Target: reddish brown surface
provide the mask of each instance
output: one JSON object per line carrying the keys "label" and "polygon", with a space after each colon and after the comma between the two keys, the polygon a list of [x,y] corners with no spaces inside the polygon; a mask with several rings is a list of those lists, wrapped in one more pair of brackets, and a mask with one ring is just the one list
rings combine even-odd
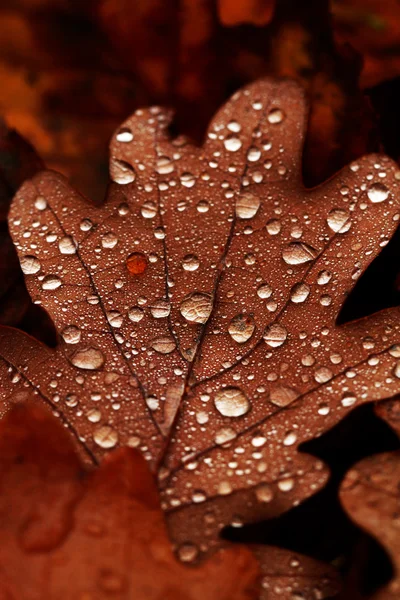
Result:
{"label": "reddish brown surface", "polygon": [[[246,88],[223,107],[213,120],[203,149],[166,137],[169,114],[159,109],[138,112],[119,129],[111,144],[111,176],[115,180],[104,208],[95,208],[71,189],[63,177],[47,171],[24,185],[14,201],[9,222],[32,298],[49,312],[61,336],[54,352],[19,332],[2,329],[0,349],[3,360],[3,412],[30,389],[40,401],[54,408],[71,431],[87,460],[98,461],[115,446],[130,445],[141,449],[160,476],[161,493],[174,541],[196,545],[197,552],[215,544],[220,527],[236,521],[247,522],[280,514],[322,487],[328,475],[320,460],[297,452],[298,445],[328,430],[354,406],[393,395],[398,389],[398,309],[391,309],[347,325],[336,326],[336,316],[355,281],[390,237],[398,218],[398,167],[384,156],[367,156],[311,192],[302,188],[300,164],[305,112],[303,96],[296,84],[267,81]],[[149,268],[139,277],[131,277],[125,263],[134,250],[146,254]]]}
{"label": "reddish brown surface", "polygon": [[144,460],[136,450],[124,449],[116,452],[93,474],[88,473],[77,458],[68,435],[54,418],[35,408],[17,407],[0,424],[0,506],[1,512],[0,597],[27,600],[39,598],[59,600],[75,598],[96,599],[115,597],[121,600],[157,600],[161,598],[172,600],[249,600],[258,598],[259,576],[256,561],[245,548],[224,549],[197,568],[188,568],[177,560],[170,545],[156,487]]}
{"label": "reddish brown surface", "polygon": [[373,600],[394,600],[399,598],[400,590],[399,572],[400,568],[399,517],[400,485],[400,452],[381,454],[365,459],[357,464],[347,475],[341,487],[341,500],[344,507],[355,523],[377,539],[389,554],[393,564],[394,572],[393,578],[387,586],[373,595]]}

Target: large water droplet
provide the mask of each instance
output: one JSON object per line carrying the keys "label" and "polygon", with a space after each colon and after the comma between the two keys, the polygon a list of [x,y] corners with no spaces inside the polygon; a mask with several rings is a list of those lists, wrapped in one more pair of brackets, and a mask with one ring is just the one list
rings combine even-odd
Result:
{"label": "large water droplet", "polygon": [[273,492],[271,486],[267,484],[261,484],[255,489],[255,493],[256,497],[259,502],[267,503],[273,500]]}
{"label": "large water droplet", "polygon": [[45,290],[54,290],[60,287],[62,283],[61,279],[56,275],[47,275],[43,280],[42,285],[42,289]]}
{"label": "large water droplet", "polygon": [[280,325],[276,324],[272,324],[272,325],[266,328],[263,338],[267,344],[271,347],[278,347],[282,345],[285,341],[287,337],[287,330]]}
{"label": "large water droplet", "polygon": [[253,194],[248,192],[240,195],[237,199],[235,208],[237,216],[242,219],[250,219],[254,217],[258,211],[260,206],[260,199]]}
{"label": "large water droplet", "polygon": [[247,342],[251,337],[255,329],[255,325],[253,317],[249,315],[239,314],[232,319],[228,327],[228,331],[232,338],[237,342],[241,344]]}
{"label": "large water droplet", "polygon": [[62,330],[61,334],[65,342],[69,344],[74,344],[79,343],[79,342],[81,338],[81,332],[79,328],[77,326],[73,325],[69,325]]}
{"label": "large water droplet", "polygon": [[157,212],[157,207],[155,203],[151,201],[147,201],[142,205],[141,210],[141,214],[144,218],[148,219],[152,219],[156,216]]}
{"label": "large water droplet", "polygon": [[200,262],[197,256],[193,254],[188,254],[183,258],[182,265],[185,271],[193,271],[197,270],[200,264]]}
{"label": "large water droplet", "polygon": [[105,362],[105,358],[103,354],[99,349],[92,347],[87,348],[79,349],[72,355],[70,359],[72,364],[77,367],[81,369],[90,370],[95,370],[99,369],[103,366]]}
{"label": "large water droplet", "polygon": [[157,299],[150,308],[151,314],[154,318],[165,318],[169,316],[171,308],[170,304],[167,300],[163,299]]}
{"label": "large water droplet", "polygon": [[118,433],[114,428],[109,425],[104,425],[99,427],[94,431],[93,438],[97,445],[104,449],[109,449],[115,447],[118,441]]}
{"label": "large water droplet", "polygon": [[171,173],[174,171],[174,164],[168,157],[164,156],[158,159],[156,165],[156,170],[159,174],[163,174],[163,175]]}
{"label": "large water droplet", "polygon": [[284,386],[277,386],[272,388],[270,392],[270,401],[274,404],[280,407],[286,406],[292,403],[298,396],[298,392],[291,388]]}
{"label": "large water droplet", "polygon": [[317,255],[317,251],[311,246],[301,242],[294,242],[285,247],[282,254],[284,261],[288,264],[292,265],[296,265],[306,263],[311,261],[315,259]]}
{"label": "large water droplet", "polygon": [[113,328],[119,328],[122,326],[123,320],[123,316],[117,311],[109,311],[106,316],[109,323]]}
{"label": "large water droplet", "polygon": [[124,185],[129,184],[135,181],[136,175],[134,168],[128,163],[122,160],[114,159],[113,162],[112,174],[113,180],[117,183]]}
{"label": "large water droplet", "polygon": [[66,236],[62,238],[61,238],[58,245],[60,250],[61,254],[68,255],[72,255],[76,253],[76,244],[71,236]]}
{"label": "large water droplet", "polygon": [[116,135],[116,138],[118,142],[124,143],[128,143],[132,141],[134,136],[132,132],[129,128],[125,127],[121,127],[123,128],[120,128]]}
{"label": "large water droplet", "polygon": [[166,336],[161,336],[152,340],[151,344],[150,344],[152,348],[156,351],[161,354],[168,354],[174,351],[176,347],[175,342],[172,337]]}
{"label": "large water droplet", "polygon": [[310,287],[307,284],[303,283],[298,283],[292,288],[290,298],[292,302],[297,303],[301,303],[305,301],[309,295],[310,291]]}
{"label": "large water droplet", "polygon": [[268,122],[272,124],[278,124],[282,122],[284,120],[285,116],[284,112],[280,109],[279,108],[275,108],[270,111],[267,117]]}
{"label": "large water droplet", "polygon": [[107,232],[109,233],[104,234],[101,239],[101,243],[103,248],[111,249],[115,247],[118,243],[118,239],[116,235],[112,232]]}
{"label": "large water droplet", "polygon": [[21,258],[20,262],[21,268],[22,270],[25,275],[35,274],[39,272],[41,268],[41,264],[39,260],[34,256],[28,255]]}
{"label": "large water droplet", "polygon": [[227,387],[217,392],[214,399],[215,406],[221,415],[228,417],[237,417],[242,416],[248,412],[250,408],[250,404],[244,393],[238,387]]}
{"label": "large water droplet", "polygon": [[137,322],[141,321],[144,316],[144,312],[141,308],[136,306],[131,308],[128,313],[128,317],[131,321],[136,323]]}
{"label": "large water droplet", "polygon": [[142,274],[146,271],[148,263],[147,258],[144,253],[138,252],[134,252],[127,257],[126,264],[128,270],[131,275],[138,275]]}
{"label": "large water droplet", "polygon": [[229,135],[224,141],[224,145],[226,149],[227,150],[231,152],[235,152],[239,150],[241,148],[242,144],[241,139],[234,135]]}
{"label": "large water droplet", "polygon": [[375,183],[370,186],[367,193],[369,200],[373,203],[379,203],[384,201],[389,197],[389,192],[387,188],[384,184],[380,183]]}
{"label": "large water droplet", "polygon": [[34,204],[36,209],[40,210],[41,211],[46,209],[47,205],[47,203],[46,199],[42,196],[38,196],[36,199]]}
{"label": "large water droplet", "polygon": [[208,319],[212,311],[212,300],[209,294],[198,292],[193,292],[184,298],[180,305],[180,311],[182,315],[187,321],[197,323],[205,323]]}
{"label": "large water droplet", "polygon": [[272,295],[273,291],[270,285],[266,283],[264,283],[259,286],[257,290],[257,294],[260,298],[265,299],[267,299]]}
{"label": "large water droplet", "polygon": [[351,224],[350,215],[347,210],[341,209],[336,208],[331,210],[328,214],[327,219],[327,223],[331,230],[337,233],[343,233],[347,232],[350,228]]}

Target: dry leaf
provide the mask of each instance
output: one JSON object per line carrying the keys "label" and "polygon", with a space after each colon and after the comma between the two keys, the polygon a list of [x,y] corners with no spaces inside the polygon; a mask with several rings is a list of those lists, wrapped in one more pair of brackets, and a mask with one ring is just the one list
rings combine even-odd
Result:
{"label": "dry leaf", "polygon": [[94,599],[109,598],[144,600],[174,599],[185,600],[250,600],[258,597],[259,577],[256,561],[246,549],[240,547],[220,551],[199,567],[190,569],[176,559],[170,546],[155,483],[142,456],[135,450],[121,449],[108,458],[97,471],[91,474],[85,472],[74,450],[69,436],[54,418],[38,408],[17,407],[0,423],[0,465],[1,507],[0,597],[27,600],[42,598],[58,600],[76,598]]}
{"label": "dry leaf", "polygon": [[399,519],[400,479],[400,452],[393,452],[370,457],[356,464],[354,468],[348,472],[342,485],[340,495],[343,506],[355,523],[372,535],[383,545],[390,555],[394,565],[395,573],[393,580],[384,588],[372,596],[374,600],[394,600],[399,598],[400,592],[400,581],[398,575],[400,567]]}
{"label": "dry leaf", "polygon": [[127,445],[140,448],[159,475],[162,499],[175,542],[196,544],[200,553],[215,542],[220,528],[233,522],[250,522],[280,514],[321,488],[328,475],[320,461],[297,451],[299,444],[328,430],[354,406],[393,395],[399,388],[399,308],[386,310],[365,319],[337,326],[336,317],[353,284],[388,240],[398,221],[398,167],[385,157],[372,155],[359,160],[319,188],[304,190],[301,180],[301,147],[304,134],[305,106],[302,91],[293,83],[264,80],[236,93],[213,119],[203,149],[166,137],[170,115],[159,108],[139,111],[118,130],[111,143],[111,173],[114,183],[103,208],[92,207],[70,187],[62,176],[46,171],[23,186],[11,206],[10,227],[32,298],[50,313],[60,334],[59,346],[52,351],[20,332],[2,328],[0,347],[3,364],[3,411],[32,392],[60,416],[89,460],[98,461],[114,447]]}

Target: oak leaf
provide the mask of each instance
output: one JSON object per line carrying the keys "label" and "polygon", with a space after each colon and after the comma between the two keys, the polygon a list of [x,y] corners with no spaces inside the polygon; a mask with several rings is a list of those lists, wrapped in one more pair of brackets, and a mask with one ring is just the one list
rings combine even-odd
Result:
{"label": "oak leaf", "polygon": [[97,462],[116,446],[139,447],[159,477],[162,500],[173,539],[181,545],[190,541],[201,552],[214,544],[222,527],[279,515],[316,491],[327,481],[327,471],[318,459],[298,452],[299,445],[331,428],[354,406],[393,395],[399,388],[399,309],[389,309],[356,322],[337,325],[337,315],[353,284],[387,242],[398,221],[398,167],[386,157],[371,155],[356,162],[316,189],[304,190],[301,179],[301,151],[306,115],[304,96],[295,83],[263,80],[235,94],[212,120],[204,146],[198,149],[180,138],[171,141],[166,131],[171,115],[158,107],[139,111],[116,132],[111,144],[111,185],[106,203],[100,208],[92,206],[59,175],[44,171],[22,187],[11,206],[10,227],[31,296],[49,312],[61,337],[57,349],[49,349],[18,331],[2,328],[0,335],[3,410],[35,393],[37,400],[50,407],[70,429],[87,460]]}
{"label": "oak leaf", "polygon": [[213,599],[218,600],[250,600],[258,597],[259,577],[257,563],[249,551],[240,547],[221,550],[198,568],[189,568],[177,560],[170,545],[155,483],[144,459],[136,449],[120,449],[106,459],[96,472],[86,472],[77,456],[69,435],[53,417],[38,407],[17,407],[0,423],[0,468],[1,506],[0,597],[22,600],[41,598],[60,600],[74,598],[97,599],[113,597],[121,599],[149,600],[161,598],[187,600]]}
{"label": "oak leaf", "polygon": [[356,464],[347,474],[342,484],[340,494],[341,501],[345,509],[354,522],[376,538],[387,550],[393,562],[395,572],[392,581],[386,586],[373,595],[373,600],[393,600],[399,598],[400,590],[399,572],[400,568],[400,548],[398,531],[399,525],[400,475],[400,451],[391,453],[379,454],[368,458]]}

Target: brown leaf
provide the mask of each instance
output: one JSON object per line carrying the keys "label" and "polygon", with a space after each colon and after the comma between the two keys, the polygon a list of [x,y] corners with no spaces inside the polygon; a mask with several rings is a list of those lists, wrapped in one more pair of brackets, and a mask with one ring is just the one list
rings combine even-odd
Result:
{"label": "brown leaf", "polygon": [[186,600],[248,600],[258,597],[259,578],[257,564],[249,551],[240,547],[220,551],[199,567],[191,569],[183,565],[174,557],[168,538],[155,483],[142,456],[133,449],[122,449],[114,453],[92,474],[85,472],[73,448],[70,438],[54,418],[38,408],[17,407],[0,423],[0,464],[1,508],[0,597],[27,600],[38,598],[55,599],[116,597],[120,599],[151,600],[160,598]]}
{"label": "brown leaf", "polygon": [[166,137],[170,114],[157,108],[139,111],[118,130],[111,144],[111,186],[105,206],[93,208],[58,175],[46,171],[22,187],[11,208],[10,226],[32,298],[50,313],[60,334],[59,346],[52,351],[18,331],[2,329],[0,351],[4,359],[2,392],[4,411],[14,402],[14,395],[31,391],[60,415],[88,460],[100,460],[111,448],[126,445],[140,448],[159,475],[162,499],[175,542],[196,544],[201,551],[216,542],[219,529],[232,522],[249,522],[278,515],[322,487],[328,475],[320,461],[297,451],[299,444],[333,427],[354,405],[391,396],[400,389],[398,373],[399,309],[391,309],[352,323],[336,326],[337,314],[356,280],[388,240],[398,221],[398,167],[384,156],[371,155],[351,165],[321,187],[306,191],[301,184],[301,147],[304,134],[305,106],[302,91],[293,83],[264,80],[236,93],[212,121],[203,149]]}
{"label": "brown leaf", "polygon": [[400,565],[399,519],[400,481],[400,452],[393,452],[370,457],[356,464],[354,468],[348,472],[342,485],[340,495],[343,506],[355,523],[372,535],[382,544],[389,553],[394,565],[395,573],[393,580],[388,585],[373,596],[373,600],[394,600],[400,597],[400,580],[398,576]]}

